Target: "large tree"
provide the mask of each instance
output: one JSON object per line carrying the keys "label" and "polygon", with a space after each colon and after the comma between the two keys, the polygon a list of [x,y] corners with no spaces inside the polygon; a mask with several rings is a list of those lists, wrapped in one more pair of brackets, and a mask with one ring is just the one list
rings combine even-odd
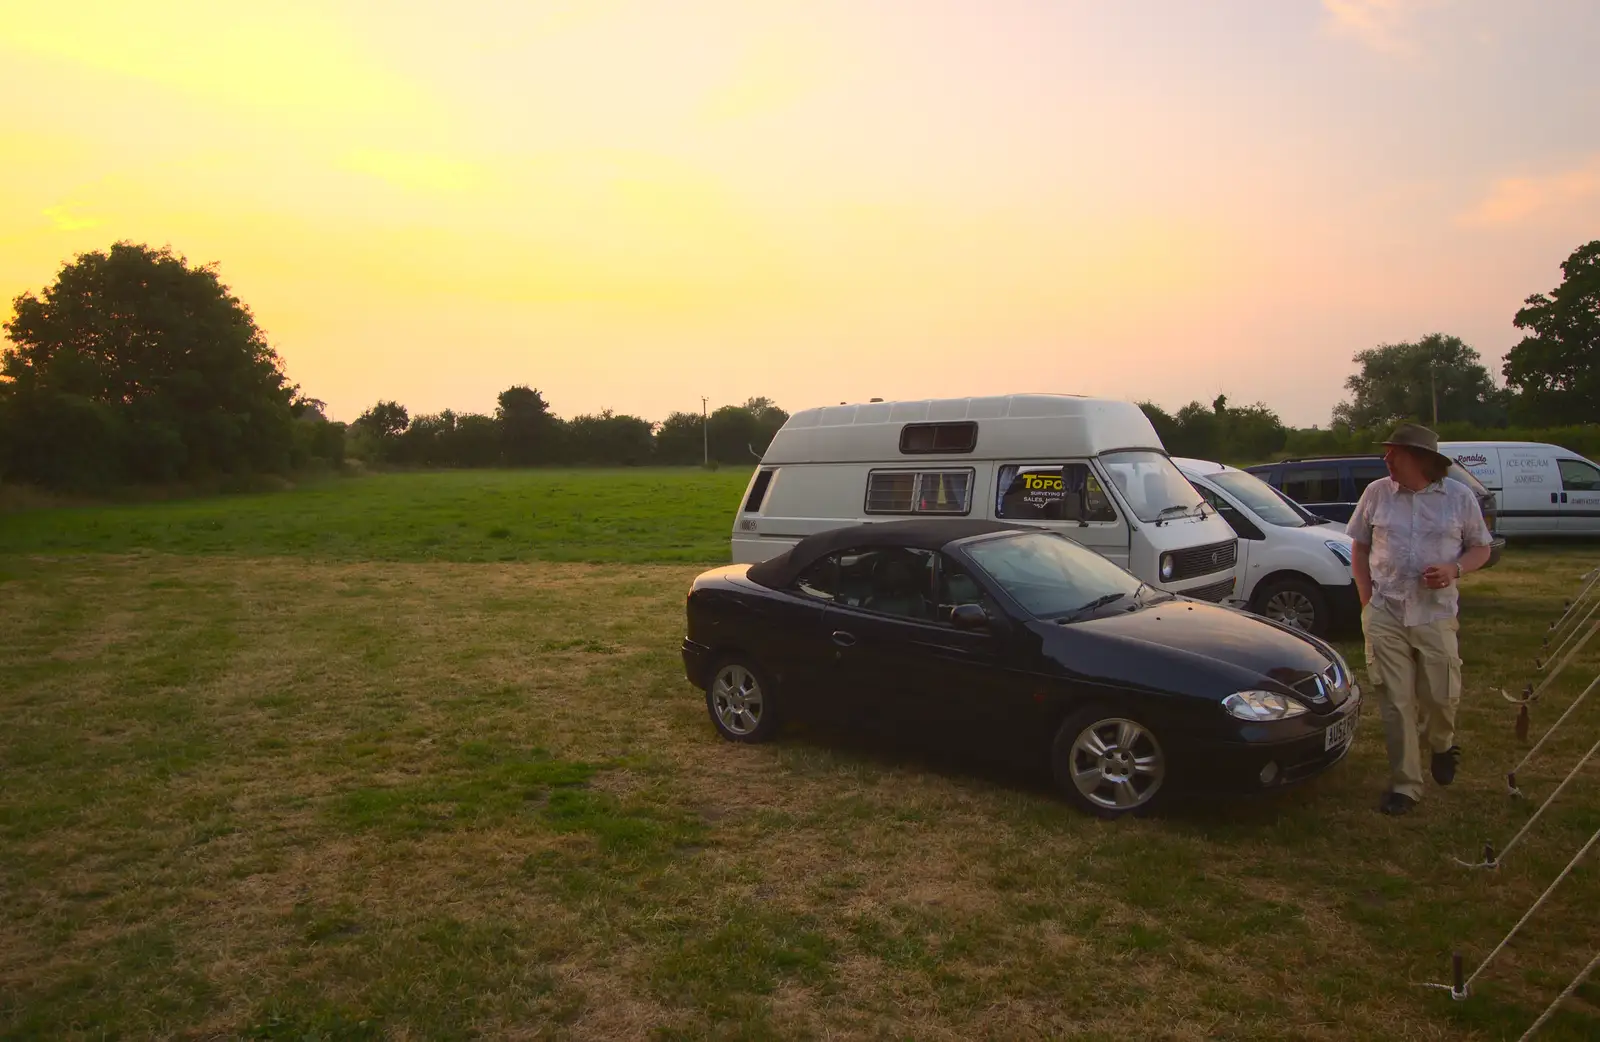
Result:
{"label": "large tree", "polygon": [[513,465],[529,465],[554,460],[559,446],[560,428],[558,419],[550,413],[549,406],[539,391],[519,384],[501,392],[497,401],[496,419],[500,426],[504,462]]}
{"label": "large tree", "polygon": [[1434,332],[1414,342],[1386,344],[1356,353],[1354,360],[1361,368],[1345,381],[1352,398],[1334,408],[1333,423],[1366,429],[1380,429],[1408,419],[1431,423],[1435,417],[1435,403],[1438,423],[1463,422],[1482,427],[1505,425],[1509,394],[1495,386],[1477,351],[1457,337]]}
{"label": "large tree", "polygon": [[1530,333],[1509,351],[1502,372],[1509,386],[1519,391],[1518,417],[1544,424],[1590,423],[1600,419],[1600,239],[1577,248],[1561,266],[1564,279],[1551,293],[1530,295],[1514,318],[1513,325]]}
{"label": "large tree", "polygon": [[677,411],[671,414],[658,427],[655,437],[655,458],[660,463],[681,465],[700,464],[704,456],[706,425],[700,413]]}
{"label": "large tree", "polygon": [[247,307],[220,281],[214,266],[192,266],[171,251],[120,241],[107,252],[86,252],[67,265],[41,295],[26,292],[14,300],[15,315],[3,327],[13,346],[0,353],[0,392],[13,427],[7,470],[16,477],[56,486],[188,478],[285,469],[289,461],[297,389],[288,384],[279,359]]}
{"label": "large tree", "polygon": [[653,425],[639,417],[628,415],[617,416],[609,409],[597,415],[581,415],[566,422],[563,443],[564,458],[575,463],[635,466],[650,463],[653,453]]}
{"label": "large tree", "polygon": [[355,454],[374,462],[396,462],[402,454],[399,440],[411,422],[407,408],[394,400],[382,400],[362,413],[350,426],[353,438],[351,447]]}

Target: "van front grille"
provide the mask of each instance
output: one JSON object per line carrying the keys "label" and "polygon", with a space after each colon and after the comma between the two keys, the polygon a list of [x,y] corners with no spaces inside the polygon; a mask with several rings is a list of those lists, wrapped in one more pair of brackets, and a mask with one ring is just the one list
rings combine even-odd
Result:
{"label": "van front grille", "polygon": [[1231,578],[1224,581],[1182,591],[1182,596],[1214,602],[1221,602],[1232,594],[1235,586],[1235,580]]}
{"label": "van front grille", "polygon": [[1171,553],[1173,568],[1171,578],[1165,581],[1176,581],[1230,569],[1236,564],[1237,546],[1236,540],[1175,551]]}

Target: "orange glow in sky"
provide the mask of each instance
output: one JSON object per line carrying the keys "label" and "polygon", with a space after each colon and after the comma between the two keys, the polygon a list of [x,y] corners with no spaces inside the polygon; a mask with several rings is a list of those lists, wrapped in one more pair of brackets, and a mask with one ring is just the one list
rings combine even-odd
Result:
{"label": "orange glow in sky", "polygon": [[1509,5],[1488,0],[1354,0],[1115,4],[1045,0],[454,0],[282,0],[268,6],[173,0],[0,3],[0,295],[40,290],[74,254],[131,238],[212,263],[255,313],[296,381],[346,421],[382,397],[426,411],[488,411],[504,386],[537,385],[561,416],[609,408],[652,418],[766,394],[790,410],[844,400],[1034,391],[1104,394],[1179,406],[1191,399],[1266,400],[1292,424],[1326,423],[1357,350],[1438,330],[1467,338],[1497,372],[1521,300],[1558,282],[1560,260],[1600,228],[1600,6],[1572,1]]}

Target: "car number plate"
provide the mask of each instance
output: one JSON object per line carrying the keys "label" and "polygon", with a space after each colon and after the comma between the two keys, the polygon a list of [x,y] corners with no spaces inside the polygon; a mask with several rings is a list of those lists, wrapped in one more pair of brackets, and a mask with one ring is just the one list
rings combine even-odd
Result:
{"label": "car number plate", "polygon": [[1343,719],[1328,727],[1325,732],[1325,751],[1330,751],[1349,742],[1353,739],[1359,717],[1359,705]]}

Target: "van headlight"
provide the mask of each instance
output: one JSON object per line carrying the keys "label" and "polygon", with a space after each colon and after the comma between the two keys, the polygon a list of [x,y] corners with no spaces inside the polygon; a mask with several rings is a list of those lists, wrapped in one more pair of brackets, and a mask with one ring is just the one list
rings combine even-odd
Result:
{"label": "van headlight", "polygon": [[1255,690],[1247,690],[1231,694],[1221,701],[1223,706],[1233,717],[1254,722],[1288,719],[1308,712],[1307,708],[1297,701],[1275,692]]}
{"label": "van headlight", "polygon": [[1163,553],[1160,559],[1159,566],[1159,571],[1160,579],[1164,582],[1172,580],[1175,569],[1174,559],[1171,553]]}
{"label": "van headlight", "polygon": [[1348,566],[1352,564],[1352,558],[1349,545],[1344,543],[1330,540],[1324,544],[1342,563]]}

